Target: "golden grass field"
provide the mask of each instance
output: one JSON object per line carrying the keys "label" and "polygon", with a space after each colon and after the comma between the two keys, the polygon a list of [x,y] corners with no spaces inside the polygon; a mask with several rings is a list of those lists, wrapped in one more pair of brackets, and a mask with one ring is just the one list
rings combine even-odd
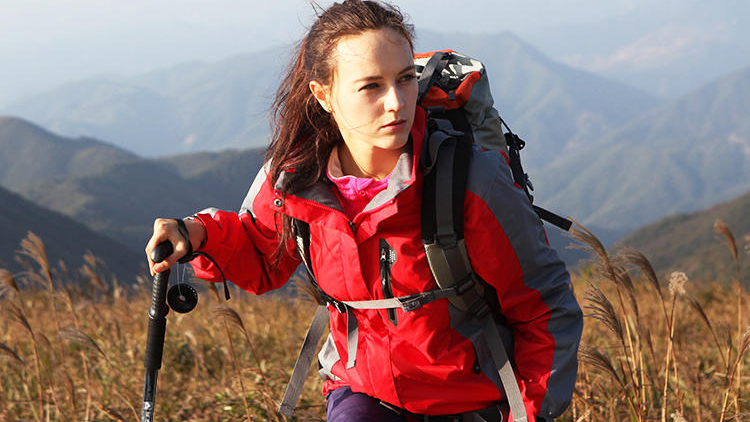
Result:
{"label": "golden grass field", "polygon": [[[741,290],[737,277],[726,280],[690,280],[678,271],[658,278],[640,252],[625,249],[609,256],[593,235],[580,226],[573,236],[592,252],[593,264],[573,273],[574,289],[586,316],[580,358],[578,385],[571,405],[560,421],[729,421],[750,420],[750,363],[747,301],[747,289]],[[51,269],[41,240],[31,233],[19,248],[19,257],[27,262],[28,271],[16,275],[0,269],[0,421],[139,421],[144,379],[143,365],[150,300],[150,280],[142,280],[133,290],[108,281],[93,256],[87,256],[85,267],[73,272],[61,265]],[[309,298],[255,297],[232,289],[232,300],[224,302],[212,287],[201,283],[199,306],[189,314],[168,313],[163,365],[159,373],[155,412],[157,421],[270,421],[288,420],[275,413],[315,306]],[[323,421],[324,407],[320,380],[312,369],[293,421]],[[717,230],[731,247],[726,250],[736,261],[749,258],[737,245],[728,228],[718,225]]]}

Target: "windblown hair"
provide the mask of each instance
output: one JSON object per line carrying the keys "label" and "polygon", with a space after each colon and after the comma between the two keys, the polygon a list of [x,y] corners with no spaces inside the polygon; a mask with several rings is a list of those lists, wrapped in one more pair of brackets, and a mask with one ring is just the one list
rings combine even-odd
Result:
{"label": "windblown hair", "polygon": [[[282,173],[286,172],[281,190],[282,195],[310,187],[320,179],[325,171],[329,155],[337,143],[341,141],[341,135],[332,115],[325,111],[312,94],[308,84],[314,80],[325,85],[331,86],[336,63],[335,48],[341,37],[356,35],[369,30],[389,28],[403,35],[413,50],[414,31],[412,25],[406,23],[402,14],[396,7],[375,1],[347,0],[341,3],[335,3],[324,11],[315,5],[317,18],[305,37],[298,44],[289,66],[276,92],[271,115],[273,130],[272,140],[266,152],[266,162],[270,162],[271,182],[276,184]],[[292,235],[291,219],[283,215],[281,231],[281,245],[285,245]]]}

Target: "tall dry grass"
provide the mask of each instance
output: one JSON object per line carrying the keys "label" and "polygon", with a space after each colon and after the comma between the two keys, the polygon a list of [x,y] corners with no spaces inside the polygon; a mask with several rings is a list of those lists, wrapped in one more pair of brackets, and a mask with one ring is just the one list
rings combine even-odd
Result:
{"label": "tall dry grass", "polygon": [[[53,269],[47,261],[41,240],[31,234],[24,242],[19,256],[27,259],[25,271],[16,275],[0,269],[0,420],[17,421],[128,421],[139,420],[144,382],[144,359],[150,298],[150,280],[143,278],[135,288],[125,288],[105,278],[94,256],[87,257],[82,268],[71,274],[63,265]],[[288,420],[275,412],[292,368],[314,306],[305,300],[273,297],[248,298],[249,294],[233,291],[233,301],[220,300],[213,287],[203,282],[198,307],[189,314],[168,313],[163,363],[157,380],[156,421],[277,421]],[[322,413],[321,382],[311,377],[305,387],[295,420],[320,420]]]}
{"label": "tall dry grass", "polygon": [[[574,288],[586,315],[577,386],[572,405],[560,421],[727,421],[750,420],[747,401],[741,392],[749,382],[741,367],[748,364],[750,334],[741,311],[749,296],[735,280],[690,280],[678,270],[659,276],[642,253],[626,247],[610,254],[592,233],[579,225],[573,237],[592,253],[595,261],[574,275]],[[0,269],[0,420],[63,421],[139,420],[144,374],[143,366],[151,281],[143,277],[134,288],[126,288],[106,276],[103,266],[92,254],[85,259],[83,267],[73,272],[60,263],[54,269],[47,261],[42,240],[30,235],[18,253],[27,270],[16,275]],[[163,363],[159,375],[156,398],[156,421],[289,421],[275,412],[315,305],[311,301],[274,296],[257,298],[234,290],[231,302],[224,302],[213,287],[203,283],[198,307],[189,314],[168,313]],[[320,381],[312,370],[294,420],[322,420],[324,414]],[[744,257],[740,247],[729,248],[736,261]],[[729,243],[723,228],[716,231]],[[750,253],[750,234],[745,249]]]}
{"label": "tall dry grass", "polygon": [[733,234],[725,224],[717,222],[714,229],[728,244],[737,269],[737,280],[702,280],[696,283],[677,269],[664,278],[659,277],[646,257],[634,249],[622,247],[611,255],[590,231],[577,223],[571,234],[581,248],[589,250],[594,258],[592,264],[575,281],[575,289],[585,311],[586,319],[580,357],[579,378],[569,418],[576,421],[729,421],[750,420],[748,404],[741,394],[742,386],[748,383],[741,370],[743,363],[747,363],[750,344],[750,328],[742,315],[742,305],[748,298],[739,281],[739,256]]}

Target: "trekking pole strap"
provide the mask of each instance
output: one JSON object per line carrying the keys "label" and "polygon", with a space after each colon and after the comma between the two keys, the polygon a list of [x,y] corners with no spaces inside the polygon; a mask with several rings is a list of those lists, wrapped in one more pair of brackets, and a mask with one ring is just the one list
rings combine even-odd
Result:
{"label": "trekking pole strap", "polygon": [[316,347],[322,335],[328,320],[327,305],[323,304],[318,306],[302,345],[289,382],[278,411],[283,415],[291,417],[297,405],[303,386],[308,374],[314,356],[316,351]]}

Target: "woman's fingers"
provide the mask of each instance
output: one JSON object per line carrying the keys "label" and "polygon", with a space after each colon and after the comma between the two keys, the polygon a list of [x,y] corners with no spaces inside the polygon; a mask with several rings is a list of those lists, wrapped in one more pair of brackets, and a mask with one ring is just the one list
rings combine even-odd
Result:
{"label": "woman's fingers", "polygon": [[[157,218],[154,222],[154,230],[151,238],[148,242],[145,250],[150,269],[151,275],[168,269],[188,252],[187,242],[179,231],[176,221],[173,219]],[[151,258],[151,253],[156,246],[165,241],[169,241],[173,246],[173,252],[161,262],[155,263]]]}

